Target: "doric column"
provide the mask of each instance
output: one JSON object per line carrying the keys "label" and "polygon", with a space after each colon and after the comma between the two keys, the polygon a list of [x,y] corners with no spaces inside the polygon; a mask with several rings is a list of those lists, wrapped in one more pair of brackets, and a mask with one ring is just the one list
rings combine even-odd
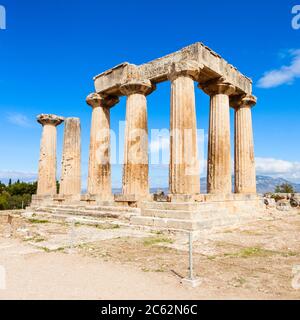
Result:
{"label": "doric column", "polygon": [[192,195],[200,193],[200,169],[198,156],[197,135],[197,127],[195,101],[195,94],[194,81],[198,78],[201,68],[197,62],[193,61],[183,61],[178,63],[174,63],[170,68],[169,73],[169,78],[171,82],[171,104],[170,127],[170,157],[169,180],[169,188],[171,194],[185,194]]}
{"label": "doric column", "polygon": [[80,118],[65,118],[64,143],[63,148],[62,167],[60,187],[60,195],[65,196],[79,196],[81,192],[81,135]]}
{"label": "doric column", "polygon": [[123,175],[122,194],[125,196],[133,196],[138,199],[149,194],[148,167],[148,136],[147,113],[147,104],[146,95],[153,91],[153,86],[149,80],[132,79],[125,82],[120,88],[122,93],[127,96],[126,109],[125,143],[124,148],[124,160]]}
{"label": "doric column", "polygon": [[208,148],[207,171],[207,191],[211,194],[228,194],[232,192],[231,163],[230,128],[230,117],[229,96],[234,93],[235,89],[233,86],[225,82],[222,78],[217,80],[209,82],[203,85],[199,85],[206,93],[210,95],[210,116],[209,127]]}
{"label": "doric column", "polygon": [[91,122],[90,145],[88,181],[88,186],[87,190],[89,195],[95,195],[102,200],[108,200],[112,198],[111,181],[110,147],[110,108],[120,101],[117,97],[104,97],[94,93],[87,97],[87,104],[92,107],[92,118]]}
{"label": "doric column", "polygon": [[256,103],[257,99],[253,96],[248,95],[232,101],[232,105],[235,109],[235,193],[256,193],[256,172],[255,168],[254,145],[253,139],[252,116],[251,109]]}
{"label": "doric column", "polygon": [[40,150],[39,170],[38,177],[38,182],[37,195],[42,196],[50,195],[54,195],[57,193],[56,182],[56,154],[57,136],[57,132],[56,127],[62,123],[64,119],[55,115],[42,114],[37,117],[37,120],[43,127]]}

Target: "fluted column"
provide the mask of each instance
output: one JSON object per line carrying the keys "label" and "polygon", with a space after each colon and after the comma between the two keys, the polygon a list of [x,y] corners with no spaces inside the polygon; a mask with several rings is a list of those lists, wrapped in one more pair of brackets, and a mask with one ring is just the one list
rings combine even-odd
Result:
{"label": "fluted column", "polygon": [[60,195],[65,196],[79,196],[81,192],[81,135],[80,118],[67,118],[65,120],[64,141],[63,150],[62,167],[60,187]]}
{"label": "fluted column", "polygon": [[192,195],[200,193],[200,168],[198,156],[197,135],[197,126],[195,102],[195,93],[194,82],[199,75],[201,68],[195,61],[184,61],[183,62],[175,63],[170,67],[169,74],[169,78],[171,82],[171,104],[170,127],[170,157],[169,180],[169,188],[171,194],[183,194]]}
{"label": "fluted column", "polygon": [[40,196],[54,195],[57,193],[56,182],[56,161],[57,131],[56,127],[62,123],[64,119],[55,115],[42,114],[37,117],[37,120],[43,127],[40,149],[40,156],[39,165],[38,180],[37,195]]}
{"label": "fluted column", "polygon": [[111,181],[110,147],[110,108],[120,100],[116,97],[103,97],[98,94],[94,93],[87,97],[87,102],[92,108],[92,114],[90,138],[89,170],[88,171],[88,185],[87,192],[91,195],[96,195],[98,199],[104,200],[108,200],[112,198]]}
{"label": "fluted column", "polygon": [[238,193],[251,194],[256,193],[256,172],[255,168],[254,145],[253,139],[252,116],[251,108],[256,104],[256,98],[253,96],[245,96],[233,102],[232,106],[235,108],[235,192]]}
{"label": "fluted column", "polygon": [[207,191],[211,194],[228,194],[232,192],[231,163],[230,123],[230,117],[229,96],[234,93],[235,88],[231,85],[222,79],[217,79],[219,80],[209,82],[204,85],[199,85],[206,93],[210,95],[210,115],[209,126],[208,149],[207,172]]}
{"label": "fluted column", "polygon": [[133,196],[138,199],[149,194],[149,188],[148,173],[149,169],[148,158],[148,135],[147,112],[147,104],[146,95],[153,91],[153,86],[149,80],[130,80],[123,83],[120,89],[123,94],[127,96],[126,109],[125,143],[124,148],[124,162],[123,173],[122,194],[125,196]]}

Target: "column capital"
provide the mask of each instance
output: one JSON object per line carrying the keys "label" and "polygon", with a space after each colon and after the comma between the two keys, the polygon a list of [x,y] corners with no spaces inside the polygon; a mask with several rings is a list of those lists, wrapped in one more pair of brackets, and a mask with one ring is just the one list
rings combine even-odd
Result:
{"label": "column capital", "polygon": [[86,103],[92,107],[93,108],[99,107],[106,108],[110,108],[112,107],[119,102],[119,98],[116,96],[104,96],[97,93],[92,93],[86,97]]}
{"label": "column capital", "polygon": [[57,126],[61,124],[64,120],[64,118],[63,117],[51,114],[41,114],[37,116],[37,122],[41,124],[43,126],[49,124],[47,125],[52,125]]}
{"label": "column capital", "polygon": [[256,97],[252,95],[243,95],[239,96],[236,96],[231,98],[230,100],[230,104],[233,108],[237,109],[247,107],[251,108],[255,106],[257,102],[257,97]]}
{"label": "column capital", "polygon": [[171,64],[168,70],[168,77],[171,82],[181,76],[186,76],[191,78],[195,81],[197,81],[199,77],[199,75],[201,71],[204,67],[204,65],[197,62],[198,61],[191,60],[187,60],[185,61],[175,62]]}
{"label": "column capital", "polygon": [[211,96],[218,94],[224,94],[229,96],[233,94],[234,93],[236,89],[235,86],[234,86],[228,82],[227,82],[225,78],[221,77],[221,78],[211,80],[205,83],[201,83],[197,86],[201,89],[206,93]]}
{"label": "column capital", "polygon": [[156,88],[156,86],[152,84],[150,80],[144,80],[132,79],[121,84],[120,89],[121,93],[125,95],[126,96],[128,96],[132,94],[141,94],[148,95],[153,92]]}

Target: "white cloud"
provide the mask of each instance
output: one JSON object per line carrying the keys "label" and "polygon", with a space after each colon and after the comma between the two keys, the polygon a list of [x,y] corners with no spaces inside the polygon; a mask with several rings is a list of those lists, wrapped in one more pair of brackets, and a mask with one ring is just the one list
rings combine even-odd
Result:
{"label": "white cloud", "polygon": [[280,177],[288,179],[299,180],[300,178],[300,162],[294,162],[283,160],[276,159],[272,158],[256,158],[256,166],[257,174],[261,175],[265,175],[273,177]]}
{"label": "white cloud", "polygon": [[295,79],[300,78],[300,49],[296,50],[290,50],[289,53],[292,60],[290,64],[286,66],[286,65],[282,66],[281,68],[272,70],[265,73],[263,77],[259,80],[257,86],[261,88],[272,88],[277,87],[284,84],[291,84],[293,83]]}
{"label": "white cloud", "polygon": [[28,128],[32,127],[32,121],[25,115],[21,113],[13,112],[7,114],[7,120],[11,123],[13,124],[24,128]]}

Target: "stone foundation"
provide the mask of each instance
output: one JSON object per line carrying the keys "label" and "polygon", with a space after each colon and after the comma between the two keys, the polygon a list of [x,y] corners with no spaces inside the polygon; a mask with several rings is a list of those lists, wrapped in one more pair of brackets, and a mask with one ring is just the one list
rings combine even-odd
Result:
{"label": "stone foundation", "polygon": [[[246,195],[232,194],[230,195],[201,195],[202,199],[186,201],[181,201],[177,198],[173,201],[169,202],[145,201],[124,201],[103,201],[90,196],[85,195],[76,200],[57,198],[46,198],[34,197],[31,208],[26,209],[37,214],[47,213],[56,217],[59,216],[63,217],[76,216],[100,219],[110,218],[124,221],[130,226],[179,231],[195,231],[220,226],[224,226],[249,220],[254,220],[260,217],[263,213],[265,206],[261,197],[252,194]],[[185,197],[181,195],[181,200]]]}

